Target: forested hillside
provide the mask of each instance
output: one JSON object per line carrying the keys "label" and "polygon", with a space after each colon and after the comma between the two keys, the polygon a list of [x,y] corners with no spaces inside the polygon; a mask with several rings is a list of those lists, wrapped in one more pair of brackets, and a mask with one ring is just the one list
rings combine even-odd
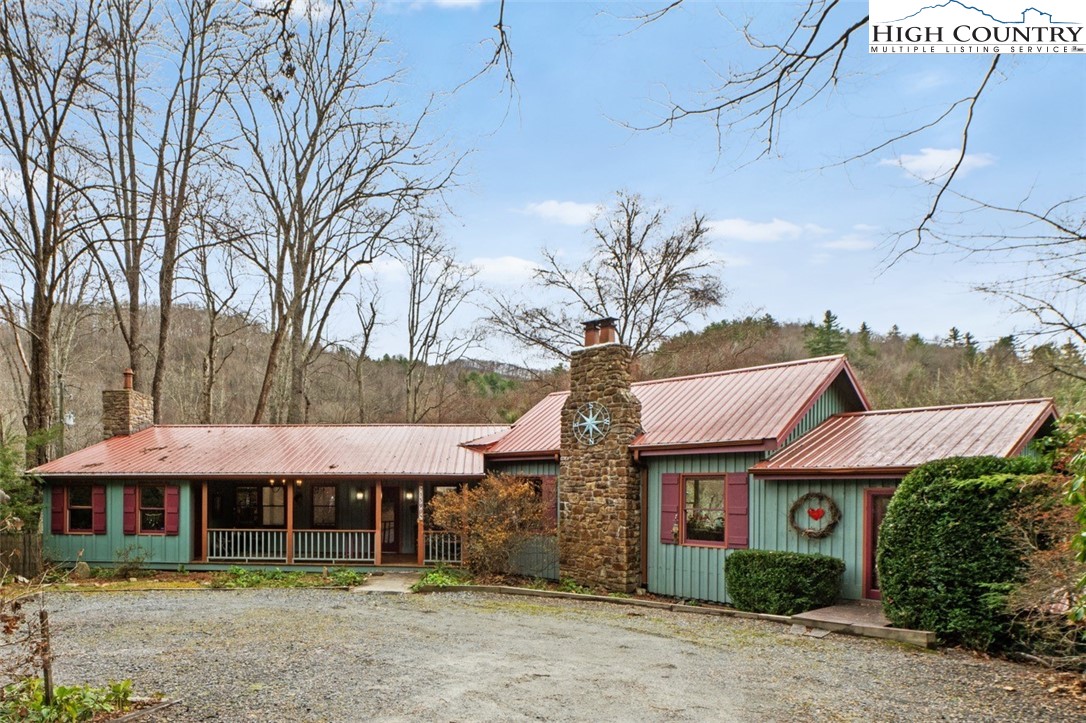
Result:
{"label": "forested hillside", "polygon": [[[885,408],[1046,396],[1054,397],[1061,412],[1086,410],[1086,371],[1079,350],[1072,345],[1023,347],[1008,337],[982,349],[968,333],[950,329],[944,339],[925,339],[893,329],[881,334],[868,329],[843,330],[831,314],[819,325],[779,321],[767,315],[715,322],[700,331],[677,334],[640,358],[635,375],[641,379],[693,374],[846,352],[874,406]],[[161,418],[164,423],[251,423],[260,388],[259,367],[273,336],[255,321],[234,313],[218,320],[212,356],[210,319],[204,310],[186,306],[175,309],[176,332],[171,351],[176,370],[165,386]],[[463,360],[428,368],[420,395],[420,421],[434,423],[481,422],[510,423],[548,392],[566,388],[568,379],[563,367],[537,371],[487,360]],[[59,316],[69,320],[56,348],[59,381],[56,405],[68,420],[63,440],[66,452],[100,440],[101,389],[119,388],[128,356],[109,308],[91,307],[78,311],[67,309]],[[305,421],[312,423],[383,423],[407,421],[408,365],[403,357],[368,358],[346,345],[330,345],[314,362],[305,395]],[[19,349],[10,333],[1,338],[6,369],[0,389],[4,437],[22,434],[21,421],[15,411],[23,407],[25,398],[17,368]],[[286,383],[270,400],[268,420],[274,423],[287,421]],[[148,333],[154,334],[154,309],[147,309]]]}

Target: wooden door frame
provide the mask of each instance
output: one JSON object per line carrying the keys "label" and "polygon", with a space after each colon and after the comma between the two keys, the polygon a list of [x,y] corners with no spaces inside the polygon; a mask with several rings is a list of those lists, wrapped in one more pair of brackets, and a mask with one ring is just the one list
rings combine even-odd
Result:
{"label": "wooden door frame", "polygon": [[864,599],[881,600],[881,592],[873,587],[876,572],[874,568],[875,548],[877,541],[877,530],[873,529],[874,498],[883,496],[892,497],[896,491],[896,487],[870,487],[864,489],[863,518],[863,565],[862,594]]}

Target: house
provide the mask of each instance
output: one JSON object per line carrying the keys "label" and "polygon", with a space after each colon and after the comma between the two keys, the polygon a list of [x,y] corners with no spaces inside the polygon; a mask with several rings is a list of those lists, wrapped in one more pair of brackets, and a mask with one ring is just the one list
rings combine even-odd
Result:
{"label": "house", "polygon": [[123,389],[103,393],[105,441],[35,468],[47,485],[44,545],[56,560],[108,565],[126,548],[141,547],[148,566],[214,569],[230,564],[397,566],[460,562],[459,532],[430,529],[425,501],[496,471],[536,478],[557,522],[557,538],[543,541],[522,560],[529,572],[627,592],[639,586],[660,594],[727,602],[724,567],[732,550],[754,548],[826,553],[845,560],[844,598],[878,597],[878,583],[872,560],[879,522],[894,488],[907,472],[923,462],[950,456],[1020,455],[1055,422],[1055,406],[1047,399],[873,412],[845,356],[835,356],[661,380],[631,382],[629,349],[616,341],[611,318],[585,324],[585,346],[571,353],[571,391],[548,395],[512,425],[151,425],[150,400],[133,390],[129,375]]}

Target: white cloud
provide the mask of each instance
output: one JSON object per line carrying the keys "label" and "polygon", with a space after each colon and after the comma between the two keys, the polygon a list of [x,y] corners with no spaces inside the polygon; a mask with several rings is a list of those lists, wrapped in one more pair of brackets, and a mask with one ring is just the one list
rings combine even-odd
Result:
{"label": "white cloud", "polygon": [[839,238],[820,244],[820,247],[825,249],[843,251],[863,251],[870,250],[876,247],[876,242],[859,234],[848,234]]}
{"label": "white cloud", "polygon": [[600,212],[600,205],[567,201],[548,200],[538,203],[528,203],[523,212],[540,217],[546,220],[573,226],[586,226]]}
{"label": "white cloud", "polygon": [[[880,160],[879,165],[902,167],[908,174],[930,182],[948,174],[960,156],[960,150],[952,148],[946,149],[922,148],[919,154],[904,154],[899,157]],[[962,158],[959,173],[965,172],[995,164],[995,157],[989,154],[967,154]]]}
{"label": "white cloud", "polygon": [[815,224],[800,224],[776,218],[767,222],[762,222],[739,218],[732,218],[708,222],[710,232],[713,236],[728,240],[755,242],[772,242],[784,240],[794,240],[806,235],[821,235],[829,231]]}
{"label": "white cloud", "polygon": [[523,283],[529,281],[533,276],[538,264],[530,260],[514,256],[502,256],[498,257],[481,257],[470,260],[470,264],[479,269],[478,279],[494,283]]}
{"label": "white cloud", "polygon": [[876,225],[867,224],[859,223],[852,226],[852,230],[862,233],[870,233],[878,231],[880,227]]}

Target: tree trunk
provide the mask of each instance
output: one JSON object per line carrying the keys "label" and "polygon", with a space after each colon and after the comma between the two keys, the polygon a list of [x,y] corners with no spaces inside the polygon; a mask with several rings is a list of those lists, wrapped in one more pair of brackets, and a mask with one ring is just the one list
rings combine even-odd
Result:
{"label": "tree trunk", "polygon": [[30,371],[28,383],[28,400],[25,427],[28,436],[27,453],[27,466],[31,467],[43,464],[49,460],[49,446],[41,443],[33,444],[33,437],[48,430],[52,425],[53,407],[51,389],[51,322],[52,312],[51,303],[45,296],[44,290],[38,285],[34,291],[30,322]]}
{"label": "tree trunk", "polygon": [[305,312],[302,304],[296,304],[291,318],[290,361],[291,365],[290,372],[287,423],[292,424],[300,424],[305,422],[306,413],[305,392],[306,371],[308,362],[306,351],[304,347],[304,324]]}
{"label": "tree trunk", "polygon": [[[159,425],[162,421],[163,398],[168,354],[168,345],[172,315],[172,309],[177,250],[177,229],[167,230],[165,239],[159,276],[159,325],[155,364],[152,386],[152,396],[154,411],[154,423]],[[215,360],[212,356],[212,367]]]}
{"label": "tree trunk", "polygon": [[273,336],[269,352],[263,380],[253,417],[252,424],[259,424],[264,421],[271,393],[273,389],[277,374],[282,346],[286,330],[283,322],[281,321]]}

